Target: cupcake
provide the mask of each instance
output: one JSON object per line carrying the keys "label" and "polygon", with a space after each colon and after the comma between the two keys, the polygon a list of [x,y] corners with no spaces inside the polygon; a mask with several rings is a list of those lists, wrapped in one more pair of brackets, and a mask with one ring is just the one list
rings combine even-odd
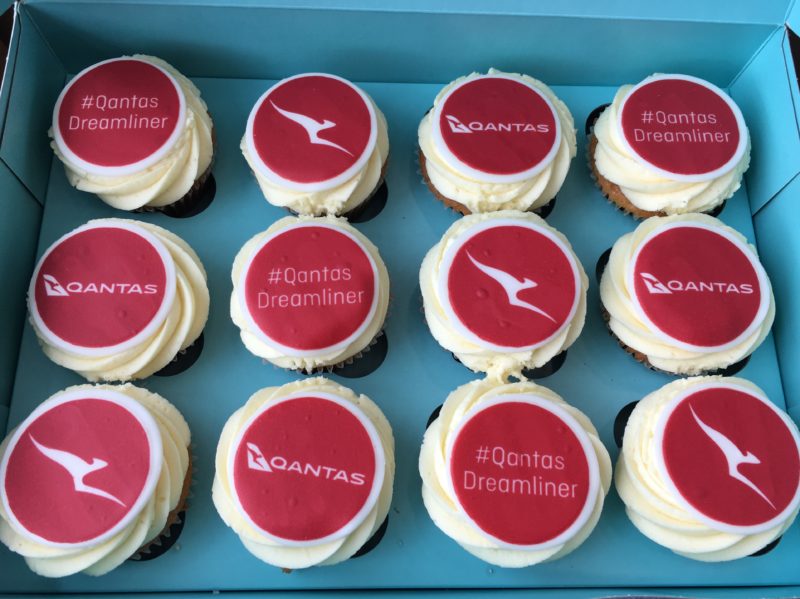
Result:
{"label": "cupcake", "polygon": [[625,85],[618,90],[612,103],[599,116],[589,137],[589,161],[591,170],[603,194],[620,209],[638,218],[697,212],[711,212],[736,192],[749,165],[751,141],[740,110],[730,97],[717,87],[703,80],[691,76],[655,74],[636,85]]}
{"label": "cupcake", "polygon": [[600,282],[600,296],[610,330],[635,358],[646,365],[669,373],[694,375],[726,368],[746,358],[761,344],[769,332],[774,319],[775,307],[770,283],[754,249],[741,234],[708,215],[688,214],[646,219],[632,232],[621,237],[614,245]]}
{"label": "cupcake", "polygon": [[163,60],[151,56],[135,55],[100,62],[80,72],[62,91],[55,106],[50,134],[54,153],[63,162],[69,183],[80,190],[96,194],[106,203],[121,210],[158,209],[188,205],[196,198],[210,173],[214,150],[213,125],[206,106],[194,84]]}
{"label": "cupcake", "polygon": [[236,532],[247,550],[263,562],[286,569],[299,569],[317,565],[332,565],[352,557],[380,528],[387,516],[392,496],[394,469],[394,442],[390,426],[381,410],[369,399],[322,377],[259,390],[225,424],[217,449],[213,501],[223,521]]}
{"label": "cupcake", "polygon": [[234,323],[240,328],[242,341],[250,352],[282,368],[311,372],[342,365],[361,356],[381,333],[388,307],[389,295],[388,273],[376,247],[363,235],[340,217],[285,217],[249,240],[236,255],[232,271],[233,291],[231,298],[231,315]]}
{"label": "cupcake", "polygon": [[63,236],[47,249],[37,265],[29,287],[28,302],[30,321],[46,355],[57,364],[77,372],[90,381],[122,381],[144,378],[159,371],[195,342],[201,334],[208,316],[209,298],[205,272],[197,255],[182,239],[160,227],[139,221],[112,219],[93,220]]}
{"label": "cupcake", "polygon": [[579,336],[585,320],[588,278],[565,237],[534,214],[515,211],[500,211],[467,216],[454,223],[424,258],[420,272],[420,282],[426,319],[431,332],[441,346],[453,353],[464,365],[476,372],[494,372],[501,375],[518,374],[523,370],[542,366],[571,345]]}
{"label": "cupcake", "polygon": [[672,382],[639,401],[631,414],[624,432],[623,443],[616,470],[615,485],[632,523],[651,540],[685,557],[710,562],[732,560],[753,554],[780,538],[797,516],[800,499],[800,438],[797,427],[786,414],[775,406],[757,386],[741,378],[698,377]]}
{"label": "cupcake", "polygon": [[30,569],[41,576],[62,577],[81,572],[96,576],[104,574],[161,539],[185,508],[191,478],[190,431],[179,411],[161,396],[129,384],[121,386],[74,386],[55,394],[36,408],[0,445],[0,539],[10,550],[23,556]]}
{"label": "cupcake", "polygon": [[389,151],[389,143],[386,120],[372,99],[362,90],[350,82],[337,76],[320,73],[307,73],[280,80],[260,97],[250,113],[241,146],[243,154],[268,202],[298,214],[311,215],[350,215],[364,206],[384,179]]}
{"label": "cupcake", "polygon": [[573,118],[565,104],[543,83],[526,75],[505,73],[492,69],[486,74],[474,73],[451,82],[435,98],[433,107],[422,120],[418,128],[420,165],[423,177],[434,196],[451,208],[463,214],[513,209],[523,211],[538,210],[553,200],[564,182],[570,163],[576,152],[576,135]]}
{"label": "cupcake", "polygon": [[611,465],[609,456],[589,418],[548,389],[527,381],[508,384],[486,379],[461,386],[449,395],[436,419],[431,423],[424,436],[419,463],[424,504],[435,525],[470,553],[487,562],[502,567],[523,567],[562,557],[574,550],[589,536],[598,521],[611,481]]}

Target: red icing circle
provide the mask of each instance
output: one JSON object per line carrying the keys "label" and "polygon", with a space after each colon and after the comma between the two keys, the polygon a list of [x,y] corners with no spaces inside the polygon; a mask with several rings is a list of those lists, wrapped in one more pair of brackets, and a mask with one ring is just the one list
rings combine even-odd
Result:
{"label": "red icing circle", "polygon": [[262,162],[271,172],[288,181],[303,184],[324,182],[341,175],[351,168],[368,149],[373,133],[374,117],[366,100],[352,84],[330,76],[316,74],[301,76],[285,80],[274,87],[261,99],[252,122],[252,136],[255,149]]}
{"label": "red icing circle", "polygon": [[373,312],[378,281],[373,263],[365,248],[350,235],[331,227],[314,225],[301,225],[282,230],[264,244],[254,255],[245,273],[244,284],[245,306],[253,321],[263,335],[287,348],[300,351],[311,351],[333,347],[345,342],[361,330]]}
{"label": "red icing circle", "polygon": [[145,429],[132,413],[121,406],[109,401],[88,397],[60,404],[47,411],[27,425],[8,457],[3,489],[8,506],[16,519],[27,531],[51,543],[77,544],[89,542],[108,532],[126,516],[137,501],[145,486],[150,470],[150,447]]}
{"label": "red icing circle", "polygon": [[74,79],[63,93],[56,110],[55,119],[63,146],[86,164],[102,167],[125,167],[143,161],[165,146],[180,125],[179,119],[183,100],[182,92],[166,73],[150,63],[133,59],[120,59],[105,62],[90,68]]}
{"label": "red icing circle", "polygon": [[372,441],[365,427],[354,414],[334,401],[312,395],[293,398],[270,406],[256,417],[245,430],[234,452],[232,473],[235,492],[241,507],[255,525],[275,538],[298,542],[318,541],[335,534],[354,520],[368,503],[375,482],[377,457]]}
{"label": "red icing circle", "polygon": [[590,497],[590,466],[579,439],[560,417],[540,406],[525,402],[508,401],[485,408],[472,416],[460,430],[453,444],[450,459],[450,473],[458,502],[469,517],[480,529],[502,542],[517,545],[539,545],[555,539],[569,529],[581,516]]}
{"label": "red icing circle", "polygon": [[635,153],[645,162],[668,173],[690,176],[711,173],[729,165],[737,154],[742,134],[737,117],[727,100],[713,89],[694,81],[677,78],[664,78],[645,83],[630,93],[626,98],[620,113],[620,121],[624,137]]}
{"label": "red icing circle", "polygon": [[47,329],[60,340],[81,348],[109,348],[131,340],[147,328],[159,314],[167,294],[168,274],[162,257],[149,240],[131,230],[110,226],[98,226],[82,230],[57,242],[45,256],[36,273],[34,284],[35,304],[33,308]]}
{"label": "red icing circle", "polygon": [[674,340],[702,348],[714,348],[731,343],[749,330],[758,317],[763,294],[757,272],[750,258],[733,241],[710,229],[694,226],[675,226],[658,233],[641,246],[633,267],[633,287],[636,299],[647,318],[662,332]]}
{"label": "red icing circle", "polygon": [[471,168],[489,175],[515,175],[537,167],[550,155],[558,141],[556,116],[549,102],[535,89],[518,81],[504,77],[485,76],[471,80],[456,88],[442,103],[436,125],[447,148],[459,161]]}
{"label": "red icing circle", "polygon": [[473,334],[484,341],[500,347],[519,348],[541,345],[563,328],[572,314],[579,292],[574,264],[561,247],[539,230],[517,225],[501,225],[482,230],[472,236],[456,251],[446,276],[449,302],[460,322]]}
{"label": "red icing circle", "polygon": [[[800,456],[796,442],[786,424],[775,411],[753,396],[741,390],[723,387],[700,390],[689,395],[677,405],[667,420],[661,446],[668,475],[683,498],[700,513],[716,521],[733,526],[756,526],[768,522],[783,512],[795,498],[800,482]],[[737,472],[756,488],[731,475],[726,450],[730,455]],[[737,463],[746,455],[746,462]]]}

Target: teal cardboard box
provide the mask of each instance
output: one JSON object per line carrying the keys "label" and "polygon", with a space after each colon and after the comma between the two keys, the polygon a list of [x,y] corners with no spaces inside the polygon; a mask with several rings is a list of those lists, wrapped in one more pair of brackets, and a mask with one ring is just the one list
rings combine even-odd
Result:
{"label": "teal cardboard box", "polygon": [[[444,353],[429,334],[422,315],[417,278],[421,259],[457,216],[436,202],[421,180],[416,159],[417,125],[442,85],[464,74],[493,68],[530,74],[551,85],[575,116],[579,151],[548,221],[568,236],[587,272],[619,236],[635,228],[635,221],[611,208],[594,185],[586,165],[584,123],[594,108],[611,101],[618,85],[637,82],[656,71],[700,76],[727,90],[741,108],[752,137],[752,163],[743,185],[719,216],[757,245],[776,294],[777,314],[773,332],[740,374],[761,386],[774,402],[800,421],[800,301],[800,242],[795,232],[800,229],[800,139],[796,107],[798,92],[791,25],[800,21],[791,1],[677,2],[648,6],[629,1],[603,6],[581,0],[537,5],[515,0],[443,2],[434,8],[419,0],[385,2],[379,7],[363,0],[322,0],[284,4],[255,0],[222,5],[208,0],[135,3],[32,0],[15,5],[0,99],[0,281],[0,431],[14,427],[48,396],[82,379],[46,360],[25,317],[25,297],[34,262],[56,238],[92,218],[125,215],[70,187],[60,164],[52,155],[47,134],[56,97],[67,81],[84,67],[107,58],[136,53],[158,55],[195,80],[213,116],[218,144],[213,172],[217,193],[206,211],[178,220],[156,212],[134,215],[174,231],[194,246],[208,271],[212,305],[202,355],[190,369],[173,377],[152,377],[139,383],[171,400],[185,414],[192,431],[196,472],[184,528],[173,549],[153,561],[127,563],[101,579],[80,575],[53,580],[32,575],[20,557],[0,547],[0,594],[181,593],[296,591],[374,589],[479,594],[468,589],[498,589],[497,596],[537,593],[548,596],[578,597],[651,592],[698,596],[795,596],[800,594],[800,526],[794,525],[770,553],[729,563],[706,564],[681,558],[647,540],[629,523],[620,500],[612,489],[597,529],[580,549],[559,561],[519,570],[490,567],[467,554],[433,525],[421,502],[417,458],[427,418],[454,388],[477,377]],[[267,366],[246,351],[228,314],[233,258],[245,241],[287,213],[265,202],[238,148],[249,111],[259,96],[278,78],[312,71],[331,72],[361,84],[387,116],[391,146],[386,207],[376,217],[355,225],[381,249],[392,283],[387,357],[376,370],[361,378],[332,377],[376,401],[393,426],[397,446],[395,492],[385,535],[370,553],[334,567],[284,573],[253,558],[216,514],[210,499],[216,444],[225,419],[256,390],[303,376]],[[672,380],[632,361],[607,333],[601,316],[596,280],[591,277],[586,328],[559,371],[539,381],[588,414],[615,459],[614,421],[621,408]]]}

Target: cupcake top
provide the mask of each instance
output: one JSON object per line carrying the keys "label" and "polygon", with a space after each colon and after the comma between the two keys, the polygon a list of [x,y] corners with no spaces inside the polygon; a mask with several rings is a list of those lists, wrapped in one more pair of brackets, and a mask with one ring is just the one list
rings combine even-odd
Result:
{"label": "cupcake top", "polygon": [[287,208],[299,214],[322,215],[341,215],[354,209],[369,197],[382,180],[389,149],[386,120],[371,98],[362,90],[350,82],[334,75],[319,73],[308,73],[287,78],[276,83],[261,96],[251,111],[240,147],[268,201],[274,205]]}
{"label": "cupcake top", "polygon": [[501,211],[464,217],[453,224],[422,261],[420,280],[426,319],[433,335],[444,348],[452,352],[468,367],[475,371],[517,374],[523,369],[541,366],[573,343],[582,330],[585,318],[588,278],[565,237],[534,214],[515,211]]}
{"label": "cupcake top", "polygon": [[732,560],[752,554],[782,535],[796,517],[800,503],[800,437],[796,426],[787,415],[776,407],[757,386],[741,378],[699,377],[670,383],[638,402],[627,423],[616,473],[616,487],[635,526],[652,540],[686,557],[704,561]]}
{"label": "cupcake top", "polygon": [[739,187],[750,158],[750,138],[740,110],[726,93],[704,80],[684,75],[656,74],[635,85],[626,85],[619,89],[612,104],[600,115],[593,129],[597,142],[593,158],[599,174],[619,187],[627,199],[639,210],[668,214],[710,211],[732,195]]}
{"label": "cupcake top", "polygon": [[368,398],[323,378],[315,378],[258,391],[226,422],[217,448],[213,500],[221,517],[240,537],[246,549],[264,562],[283,568],[299,569],[317,565],[331,565],[348,559],[376,532],[386,518],[391,500],[394,474],[394,442],[389,424],[379,408]]}
{"label": "cupcake top", "polygon": [[81,572],[93,575],[101,575],[115,568],[160,534],[186,495],[190,434],[187,424],[177,409],[160,396],[133,386],[99,386],[83,385],[69,388],[54,395],[37,407],[0,445],[0,540],[13,551],[22,555],[33,572],[44,576],[59,577]]}
{"label": "cupcake top", "polygon": [[81,190],[96,194],[109,205],[124,210],[133,210],[145,207],[163,207],[182,199],[210,167],[213,154],[212,122],[199,91],[191,82],[163,60],[150,56],[136,55],[107,60],[88,67],[71,80],[61,93],[55,106],[50,134],[54,153],[64,163],[69,183]]}
{"label": "cupcake top", "polygon": [[669,372],[684,374],[695,374],[729,366],[751,354],[768,334],[774,319],[774,301],[769,280],[753,248],[742,235],[713,217],[700,214],[650,218],[615,243],[600,283],[601,300],[609,316],[609,327],[620,340],[632,349],[645,355],[651,366]]}
{"label": "cupcake top", "polygon": [[389,289],[388,273],[376,247],[345,220],[333,217],[285,217],[250,239],[237,254],[232,270],[233,288],[231,299],[231,317],[240,330],[243,342],[251,352],[281,367],[307,371],[344,362],[365,350],[381,331],[388,307]]}
{"label": "cupcake top", "polygon": [[611,463],[607,452],[588,418],[552,391],[528,381],[507,384],[487,379],[466,384],[449,395],[438,417],[427,430],[422,445],[419,466],[423,482],[422,493],[425,505],[435,524],[468,551],[482,560],[502,567],[522,567],[561,557],[577,548],[589,535],[598,521],[611,480]]}
{"label": "cupcake top", "polygon": [[568,109],[544,83],[526,75],[505,73],[492,69],[486,74],[472,73],[449,84],[436,96],[433,107],[421,121],[418,132],[420,149],[425,161],[425,169],[431,184],[440,194],[466,207],[472,213],[511,209],[524,211],[540,207],[553,199],[563,183],[571,160],[576,154],[576,140],[573,118]]}
{"label": "cupcake top", "polygon": [[28,305],[31,323],[48,357],[60,365],[78,372],[90,380],[125,380],[147,377],[167,365],[179,351],[191,345],[201,333],[208,316],[209,298],[205,272],[196,254],[183,240],[162,228],[143,222],[115,219],[97,219],[89,222],[63,236],[47,249],[35,269],[28,292]]}

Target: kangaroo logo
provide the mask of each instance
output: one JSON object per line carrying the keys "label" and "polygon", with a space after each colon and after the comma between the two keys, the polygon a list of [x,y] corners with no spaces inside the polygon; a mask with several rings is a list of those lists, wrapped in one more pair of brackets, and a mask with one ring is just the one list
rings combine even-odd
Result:
{"label": "kangaroo logo", "polygon": [[258,471],[267,472],[273,472],[273,471],[258,446],[248,441],[247,446],[248,468]]}
{"label": "kangaroo logo", "polygon": [[645,284],[648,291],[652,294],[672,294],[672,291],[669,289],[653,275],[649,273],[642,272],[640,274]]}
{"label": "kangaroo logo", "polygon": [[320,132],[337,126],[335,122],[326,119],[321,123],[309,116],[282,109],[270,100],[270,104],[284,117],[300,125],[306,132],[309,138],[310,144],[329,146],[352,156],[352,153],[343,147],[331,141],[319,137]]}
{"label": "kangaroo logo", "polygon": [[54,449],[40,444],[33,436],[29,435],[32,442],[40,453],[66,470],[72,478],[75,491],[93,495],[110,500],[126,508],[124,503],[113,495],[101,489],[84,484],[84,478],[89,474],[109,466],[107,462],[98,458],[93,458],[91,463],[87,462],[78,456],[66,451]]}
{"label": "kangaroo logo", "polygon": [[474,132],[465,125],[455,116],[445,114],[445,117],[453,133],[472,133]]}
{"label": "kangaroo logo", "polygon": [[43,274],[42,276],[45,286],[46,296],[61,297],[69,296],[69,294],[66,290],[57,280],[53,275]]}
{"label": "kangaroo logo", "polygon": [[720,432],[714,429],[702,421],[695,412],[690,405],[690,409],[695,420],[701,429],[723,453],[728,465],[728,474],[733,478],[739,481],[754,491],[774,509],[777,509],[770,499],[753,482],[741,473],[738,469],[741,464],[760,464],[761,462],[759,458],[749,451],[745,454],[728,438]]}
{"label": "kangaroo logo", "polygon": [[541,315],[555,323],[556,321],[553,317],[543,310],[532,304],[518,298],[518,294],[527,289],[532,289],[537,287],[539,284],[525,277],[521,282],[512,275],[499,269],[484,264],[475,259],[471,254],[467,253],[468,257],[475,266],[485,274],[502,286],[508,298],[509,304],[526,309]]}

